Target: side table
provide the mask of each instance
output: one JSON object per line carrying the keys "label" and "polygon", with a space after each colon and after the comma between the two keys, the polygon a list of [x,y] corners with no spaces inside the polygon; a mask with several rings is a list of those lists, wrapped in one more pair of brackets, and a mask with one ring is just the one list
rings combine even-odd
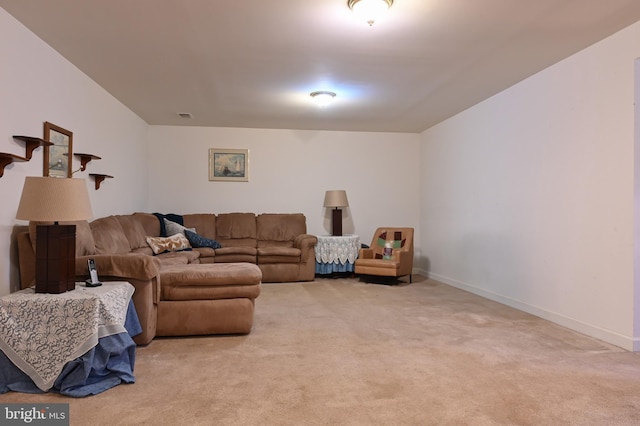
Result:
{"label": "side table", "polygon": [[360,248],[360,237],[357,235],[350,234],[341,236],[317,236],[318,241],[315,249],[316,263],[315,274],[330,274],[336,272],[354,272],[354,263],[358,256]]}
{"label": "side table", "polygon": [[[30,378],[40,391],[47,391],[56,387],[59,382],[64,382],[66,387],[75,388],[94,383],[101,377],[110,381],[114,385],[121,382],[133,382],[133,365],[135,358],[135,345],[125,326],[135,329],[135,322],[139,326],[131,300],[134,288],[129,282],[107,282],[101,287],[89,288],[77,282],[75,290],[59,294],[35,293],[33,288],[22,290],[0,298],[0,348],[3,362],[2,367],[5,372],[11,367],[17,367]],[[69,379],[62,376],[65,366],[92,350],[102,350],[101,344],[105,338],[109,338],[107,357],[121,356],[126,364],[117,366],[118,371],[105,370],[98,371],[97,377],[90,378],[86,383],[68,383]],[[16,375],[2,374],[0,378],[0,392],[23,387],[24,379],[18,378],[20,384],[10,383]],[[127,363],[131,371],[124,371]],[[120,377],[116,382],[114,375]],[[100,391],[106,390],[104,384]]]}

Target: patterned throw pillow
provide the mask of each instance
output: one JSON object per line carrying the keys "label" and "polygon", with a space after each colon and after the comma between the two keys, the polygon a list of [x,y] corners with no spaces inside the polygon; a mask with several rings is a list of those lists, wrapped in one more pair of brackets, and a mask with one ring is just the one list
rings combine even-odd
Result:
{"label": "patterned throw pillow", "polygon": [[169,220],[165,218],[164,221],[166,231],[166,235],[171,236],[177,234],[184,234],[185,230],[189,230],[193,232],[195,232],[195,228],[187,228],[180,224]]}
{"label": "patterned throw pillow", "polygon": [[374,254],[376,259],[380,259],[391,260],[393,257],[393,250],[404,247],[407,240],[402,238],[402,233],[398,231],[394,231],[394,235],[392,240],[387,240],[387,233],[386,231],[378,236],[377,241],[377,245],[382,248],[382,254],[378,253]]}
{"label": "patterned throw pillow", "polygon": [[197,248],[208,247],[213,249],[217,249],[222,247],[220,243],[215,240],[205,238],[187,229],[185,232],[186,237],[190,243],[192,247]]}
{"label": "patterned throw pillow", "polygon": [[191,248],[189,242],[183,233],[178,233],[169,237],[146,237],[146,241],[152,249],[155,255],[160,254],[165,252],[186,250]]}

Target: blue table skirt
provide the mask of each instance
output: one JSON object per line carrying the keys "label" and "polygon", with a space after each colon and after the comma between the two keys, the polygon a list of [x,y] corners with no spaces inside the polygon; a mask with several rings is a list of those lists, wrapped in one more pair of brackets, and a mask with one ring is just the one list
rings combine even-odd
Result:
{"label": "blue table skirt", "polygon": [[[135,383],[135,378],[133,374],[135,359],[135,352],[136,344],[131,338],[142,331],[134,305],[130,301],[125,322],[126,332],[100,338],[97,345],[82,356],[67,363],[50,391],[73,397],[81,397],[98,394],[122,383]],[[30,393],[45,393],[35,385],[30,377],[19,369],[0,350],[0,393],[11,391]]]}
{"label": "blue table skirt", "polygon": [[329,274],[337,272],[354,272],[354,264],[347,261],[345,264],[337,263],[324,263],[316,262],[315,273],[318,274]]}

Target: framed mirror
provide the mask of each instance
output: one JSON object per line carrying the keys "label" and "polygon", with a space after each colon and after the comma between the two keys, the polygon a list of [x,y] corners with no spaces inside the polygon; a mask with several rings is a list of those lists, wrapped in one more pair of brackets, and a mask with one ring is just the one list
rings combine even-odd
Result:
{"label": "framed mirror", "polygon": [[44,140],[53,143],[53,145],[43,147],[44,158],[43,171],[43,176],[70,178],[72,177],[71,163],[72,159],[72,149],[73,133],[61,127],[55,125],[49,122],[44,122]]}

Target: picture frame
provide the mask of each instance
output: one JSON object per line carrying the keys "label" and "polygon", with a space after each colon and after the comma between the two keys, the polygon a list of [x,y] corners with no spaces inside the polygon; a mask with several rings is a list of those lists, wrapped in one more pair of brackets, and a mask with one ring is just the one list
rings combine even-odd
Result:
{"label": "picture frame", "polygon": [[72,178],[72,172],[71,167],[72,157],[73,132],[49,122],[44,122],[44,140],[53,143],[53,145],[43,147],[44,160],[43,163],[43,176],[48,177]]}
{"label": "picture frame", "polygon": [[209,181],[225,181],[248,182],[249,178],[249,149],[233,149],[211,148],[209,151]]}

